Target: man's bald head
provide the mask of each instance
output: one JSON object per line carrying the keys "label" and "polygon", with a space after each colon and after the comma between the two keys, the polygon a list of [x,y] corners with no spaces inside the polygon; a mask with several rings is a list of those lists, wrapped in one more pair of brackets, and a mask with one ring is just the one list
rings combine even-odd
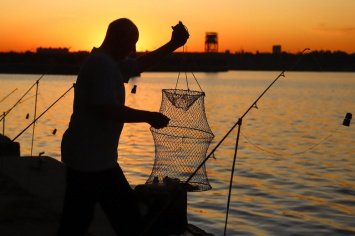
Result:
{"label": "man's bald head", "polygon": [[108,43],[116,43],[121,41],[122,40],[138,40],[139,34],[138,29],[134,23],[130,20],[126,18],[120,18],[110,23],[107,30],[105,40]]}
{"label": "man's bald head", "polygon": [[104,41],[101,47],[110,50],[113,55],[116,59],[121,59],[126,56],[130,53],[136,51],[135,45],[138,40],[139,36],[139,32],[137,26],[130,20],[126,18],[120,18],[110,23],[108,27]]}

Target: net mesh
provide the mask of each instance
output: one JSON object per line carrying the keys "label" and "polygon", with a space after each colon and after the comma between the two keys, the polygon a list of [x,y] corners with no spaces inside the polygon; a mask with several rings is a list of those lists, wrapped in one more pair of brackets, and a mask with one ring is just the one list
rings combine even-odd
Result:
{"label": "net mesh", "polygon": [[[204,92],[196,91],[173,89],[164,89],[162,92],[162,99],[160,112],[170,118],[169,125],[162,129],[156,129],[151,126],[151,130],[155,144],[155,160],[152,172],[145,184],[160,183],[167,183],[167,181],[178,183],[184,183],[198,167],[206,157],[207,150],[214,136],[209,126],[205,112],[204,101]],[[205,191],[211,189],[204,164],[189,182],[187,191]]]}

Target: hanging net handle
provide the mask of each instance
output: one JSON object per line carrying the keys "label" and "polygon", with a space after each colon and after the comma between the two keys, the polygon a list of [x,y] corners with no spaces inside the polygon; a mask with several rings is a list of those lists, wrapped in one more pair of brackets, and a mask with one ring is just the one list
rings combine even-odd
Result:
{"label": "hanging net handle", "polygon": [[[185,46],[183,46],[183,52],[182,56],[181,65],[184,65],[185,59]],[[190,91],[188,79],[186,69],[184,73],[185,74],[185,78],[187,87],[187,90]],[[197,79],[192,71],[191,72],[191,73],[193,76],[195,80],[201,91],[202,92],[204,92],[201,87]],[[176,91],[179,82],[181,71],[178,72],[178,77],[176,82],[175,89]],[[185,27],[186,29],[186,26]]]}

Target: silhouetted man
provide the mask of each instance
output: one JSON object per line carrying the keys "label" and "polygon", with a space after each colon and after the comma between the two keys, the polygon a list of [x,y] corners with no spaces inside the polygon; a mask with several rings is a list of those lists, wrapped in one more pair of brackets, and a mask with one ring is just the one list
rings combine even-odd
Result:
{"label": "silhouetted man", "polygon": [[109,26],[103,44],[98,48],[94,48],[80,70],[75,87],[73,111],[68,128],[63,136],[61,149],[62,159],[66,166],[66,190],[62,215],[58,235],[73,235],[78,236],[83,235],[87,232],[93,217],[95,204],[99,203],[102,207],[117,235],[138,235],[141,230],[140,217],[137,200],[118,163],[118,155],[117,150],[120,136],[124,123],[135,122],[145,122],[158,129],[168,126],[169,118],[157,112],[138,110],[125,106],[125,95],[124,82],[128,82],[131,76],[144,71],[149,68],[162,58],[185,44],[190,35],[181,22],[173,28],[171,40],[163,46],[152,52],[143,55],[135,59],[126,59],[129,54],[136,51],[136,46],[139,36],[139,31],[135,24],[128,19],[122,18],[112,22]]}

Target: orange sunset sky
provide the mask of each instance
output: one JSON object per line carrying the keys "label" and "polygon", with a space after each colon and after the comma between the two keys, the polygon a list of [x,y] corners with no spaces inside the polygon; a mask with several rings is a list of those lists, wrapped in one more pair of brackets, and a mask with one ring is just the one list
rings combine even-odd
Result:
{"label": "orange sunset sky", "polygon": [[13,51],[17,52],[34,51],[39,47],[61,47],[70,48],[70,51],[89,50],[95,46],[100,46],[108,25],[113,20],[123,17],[130,18],[138,27],[140,31],[140,38],[137,44],[137,51],[154,50],[169,40],[171,33],[171,26],[176,24],[180,19],[187,27],[191,35],[187,45],[187,52],[204,52],[205,32],[217,32],[219,39],[219,52],[229,51],[233,53],[243,50],[247,52],[271,52],[273,45],[281,45],[283,51],[294,53],[301,51],[307,47],[313,50],[319,50],[344,51],[348,53],[355,53],[355,0],[200,0],[54,0],[0,0],[0,52],[6,52]]}

